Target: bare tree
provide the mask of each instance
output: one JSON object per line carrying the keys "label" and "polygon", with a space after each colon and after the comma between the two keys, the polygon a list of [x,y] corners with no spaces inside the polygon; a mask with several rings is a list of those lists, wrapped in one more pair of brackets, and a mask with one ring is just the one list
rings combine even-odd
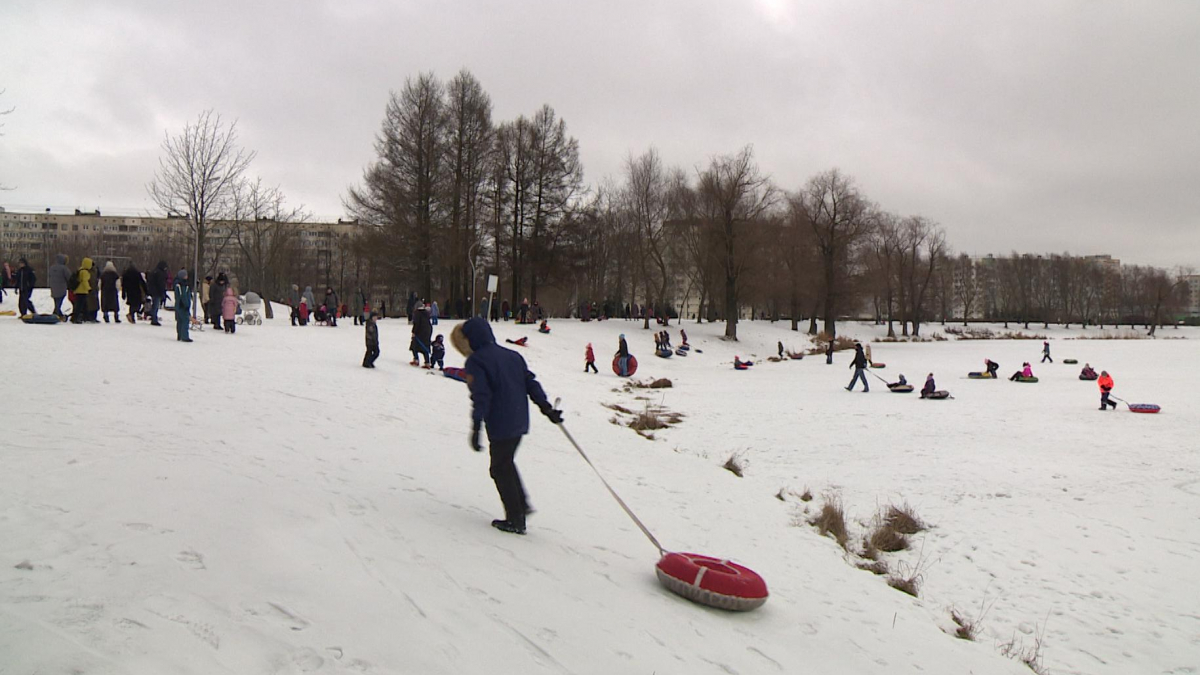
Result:
{"label": "bare tree", "polygon": [[261,177],[253,181],[241,181],[233,193],[233,204],[229,222],[232,235],[240,254],[240,263],[235,270],[243,290],[256,290],[269,299],[285,297],[288,283],[288,276],[294,272],[300,256],[300,225],[311,217],[302,207],[287,207],[285,197],[279,188],[263,185]]}
{"label": "bare tree", "polygon": [[[200,263],[205,260],[204,249],[210,221],[219,219],[227,209],[233,191],[257,153],[240,148],[235,121],[227,125],[219,114],[209,110],[199,114],[195,122],[187,124],[181,134],[172,137],[168,131],[164,136],[158,172],[146,188],[155,205],[169,214],[185,214],[195,241],[193,266],[195,276],[202,277],[212,268],[200,269]],[[197,303],[192,303],[194,317]]]}
{"label": "bare tree", "polygon": [[[643,284],[645,302],[650,306],[665,305],[668,285],[670,281],[667,264],[664,224],[668,216],[669,176],[656,149],[652,148],[636,158],[631,154],[627,157],[625,165],[626,174],[625,197],[636,232],[638,272]],[[644,328],[649,328],[649,312],[644,318]]]}
{"label": "bare tree", "polygon": [[979,286],[976,274],[975,265],[971,258],[965,254],[962,254],[955,259],[953,266],[954,286],[954,292],[963,312],[963,325],[966,326],[979,293]]}
{"label": "bare tree", "polygon": [[[472,248],[480,242],[480,212],[493,142],[492,108],[491,99],[474,76],[464,68],[446,86],[447,149],[449,156],[447,181],[451,255],[445,263],[448,279],[449,300],[454,301],[465,297],[472,304],[476,302],[476,289],[469,287],[471,276],[468,260]],[[467,308],[470,315],[474,315],[473,306]]]}
{"label": "bare tree", "polygon": [[708,168],[699,174],[697,201],[702,222],[715,234],[716,247],[712,252],[720,260],[724,278],[724,306],[726,325],[725,338],[737,340],[737,324],[740,310],[738,281],[750,261],[752,248],[746,240],[747,230],[767,212],[775,202],[777,193],[767,177],[761,173],[754,160],[752,146],[746,146],[738,154],[715,157],[711,160]]}
{"label": "bare tree", "polygon": [[815,234],[823,272],[825,331],[831,338],[836,336],[836,319],[844,300],[848,297],[853,270],[850,259],[870,231],[868,217],[869,205],[859,192],[850,178],[843,176],[839,170],[833,169],[811,178],[801,192],[800,202],[808,213],[808,220]]}

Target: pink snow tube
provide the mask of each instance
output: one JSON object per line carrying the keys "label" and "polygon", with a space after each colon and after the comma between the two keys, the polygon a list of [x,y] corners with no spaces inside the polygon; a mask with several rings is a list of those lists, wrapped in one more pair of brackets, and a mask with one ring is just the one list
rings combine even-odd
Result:
{"label": "pink snow tube", "polygon": [[667,552],[656,565],[656,573],[661,583],[671,591],[694,602],[721,609],[733,611],[747,611],[757,608],[766,602],[768,595],[766,583],[757,573],[745,567],[729,561],[693,553],[683,553]]}

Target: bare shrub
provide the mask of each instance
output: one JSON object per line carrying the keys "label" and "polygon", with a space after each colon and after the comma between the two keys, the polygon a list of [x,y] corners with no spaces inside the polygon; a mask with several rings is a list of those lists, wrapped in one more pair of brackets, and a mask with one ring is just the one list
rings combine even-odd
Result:
{"label": "bare shrub", "polygon": [[799,498],[804,502],[808,502],[812,500],[813,496],[809,488],[805,487],[804,491],[801,494]]}
{"label": "bare shrub", "polygon": [[642,411],[634,415],[633,419],[629,421],[628,426],[636,431],[650,431],[667,428],[670,424],[660,416],[658,408],[650,406],[648,403]]}
{"label": "bare shrub", "polygon": [[743,453],[739,451],[732,454],[723,465],[723,468],[729,471],[739,478],[743,477],[746,466],[746,462],[743,457]]}
{"label": "bare shrub", "polygon": [[673,388],[673,382],[668,378],[658,378],[656,379],[652,379],[632,381],[631,384],[633,388],[648,389],[654,389]]}
{"label": "bare shrub", "polygon": [[825,501],[819,513],[809,520],[809,524],[817,528],[820,535],[832,537],[843,549],[849,552],[847,547],[849,540],[845,519],[844,510],[840,500],[834,498]]}
{"label": "bare shrub", "polygon": [[911,506],[906,503],[900,506],[890,505],[885,509],[882,519],[884,524],[902,535],[913,535],[925,530],[927,526],[915,513]]}
{"label": "bare shrub", "polygon": [[[827,351],[828,346],[830,342],[830,337],[828,333],[822,332],[813,338],[814,347],[810,348],[807,353],[812,355],[823,354]],[[850,338],[839,336],[834,339],[834,351],[853,350],[856,342],[856,341]]]}
{"label": "bare shrub", "polygon": [[1025,646],[1024,641],[1015,637],[1007,642],[999,645],[999,651],[1005,657],[1022,662],[1032,671],[1038,675],[1048,675],[1049,671],[1045,668],[1041,651],[1043,642],[1040,629],[1031,646]]}

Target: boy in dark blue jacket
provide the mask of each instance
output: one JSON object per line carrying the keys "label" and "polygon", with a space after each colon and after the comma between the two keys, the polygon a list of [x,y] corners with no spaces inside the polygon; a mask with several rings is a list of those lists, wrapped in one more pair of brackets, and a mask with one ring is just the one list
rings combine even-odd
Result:
{"label": "boy in dark blue jacket", "polygon": [[476,451],[482,451],[479,437],[481,425],[486,425],[491,455],[490,473],[495,483],[506,513],[505,519],[492,521],[493,527],[509,533],[524,534],[528,504],[520,477],[514,463],[515,453],[522,437],[529,429],[528,397],[552,423],[561,424],[563,415],[549,403],[544,391],[520,354],[498,345],[487,321],[480,317],[475,317],[454,328],[450,341],[466,358],[466,379],[473,403],[471,446]]}

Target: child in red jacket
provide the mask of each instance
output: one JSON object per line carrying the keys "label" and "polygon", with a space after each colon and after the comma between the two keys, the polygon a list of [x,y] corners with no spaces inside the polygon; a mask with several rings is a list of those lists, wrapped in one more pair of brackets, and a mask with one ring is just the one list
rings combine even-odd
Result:
{"label": "child in red jacket", "polygon": [[590,370],[594,373],[598,374],[598,370],[595,364],[595,358],[592,344],[588,343],[586,348],[585,359],[585,374]]}

